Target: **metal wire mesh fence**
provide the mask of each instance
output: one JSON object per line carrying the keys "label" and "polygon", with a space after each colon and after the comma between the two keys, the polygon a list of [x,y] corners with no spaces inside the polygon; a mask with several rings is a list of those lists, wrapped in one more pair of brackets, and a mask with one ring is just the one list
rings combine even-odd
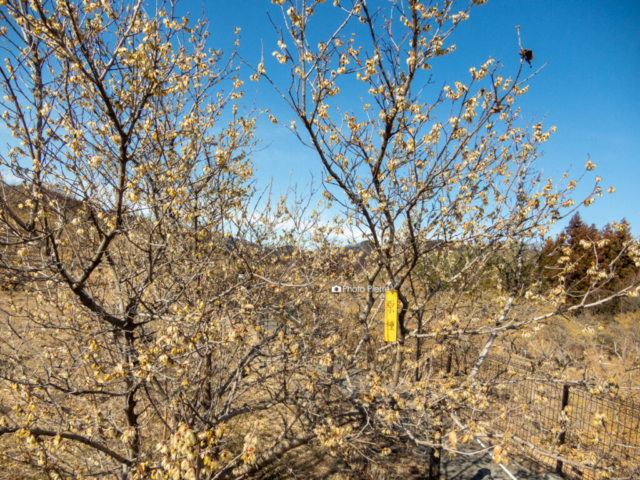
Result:
{"label": "metal wire mesh fence", "polygon": [[[591,391],[575,382],[569,383],[531,373],[521,366],[503,358],[489,357],[484,362],[477,377],[483,384],[487,400],[485,408],[475,408],[461,413],[470,420],[487,422],[489,430],[511,439],[510,444],[516,445],[529,457],[537,462],[545,465],[547,470],[560,473],[567,478],[589,479],[604,478],[640,478],[640,406],[614,397],[612,392]],[[454,364],[445,355],[440,366],[450,372],[469,370],[469,365]]]}

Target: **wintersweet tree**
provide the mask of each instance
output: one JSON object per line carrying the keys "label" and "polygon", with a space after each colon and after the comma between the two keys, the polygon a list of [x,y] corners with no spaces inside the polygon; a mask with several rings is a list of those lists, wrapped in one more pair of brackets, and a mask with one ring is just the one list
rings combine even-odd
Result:
{"label": "wintersweet tree", "polygon": [[[456,438],[470,438],[469,431],[453,430],[443,442],[448,413],[466,405],[483,411],[487,400],[475,380],[485,358],[496,344],[515,335],[531,334],[559,314],[600,305],[618,297],[638,294],[637,279],[596,300],[591,294],[605,277],[609,279],[617,262],[639,262],[637,241],[627,240],[611,263],[596,262],[589,268],[579,304],[568,301],[570,293],[562,281],[549,291],[535,271],[536,249],[555,222],[602,194],[599,177],[590,196],[580,201],[571,196],[577,180],[545,178],[537,166],[542,146],[556,128],[526,122],[516,103],[538,71],[529,69],[534,55],[514,38],[514,58],[520,56],[520,66],[511,74],[494,58],[471,68],[467,76],[438,88],[446,80],[438,76],[439,58],[455,52],[454,31],[473,12],[475,1],[459,12],[453,2],[393,1],[299,1],[273,0],[281,9],[281,15],[273,15],[278,39],[273,55],[278,62],[260,62],[251,79],[271,84],[290,107],[293,118],[271,116],[313,151],[323,169],[326,201],[341,209],[344,229],[372,245],[371,257],[360,276],[363,286],[387,285],[399,293],[398,342],[383,346],[380,317],[376,315],[382,297],[373,290],[351,301],[356,304],[349,315],[353,333],[344,342],[348,353],[332,361],[333,371],[364,371],[346,398],[367,412],[367,429],[431,449],[434,459],[442,448],[456,449]],[[460,354],[463,345],[475,352],[473,368],[461,377],[434,376],[433,358]],[[356,431],[347,439],[357,444],[363,430]],[[369,459],[382,452],[371,447]],[[586,172],[596,167],[588,159]],[[567,275],[571,265],[560,268]],[[472,433],[482,428],[471,424]]]}
{"label": "wintersweet tree", "polygon": [[[230,243],[231,233],[244,233],[252,167],[248,155],[253,144],[254,116],[237,108],[243,93],[234,55],[207,48],[206,24],[176,16],[172,1],[152,6],[139,2],[61,2],[9,0],[0,7],[6,64],[0,69],[3,118],[15,139],[1,157],[3,169],[22,181],[17,185],[2,184],[2,268],[22,293],[4,305],[1,351],[2,404],[12,407],[0,417],[2,475],[47,478],[87,478],[93,476],[127,478],[208,478],[251,458],[252,437],[228,432],[226,425],[237,417],[279,402],[278,386],[269,386],[268,394],[246,396],[260,382],[254,378],[242,383],[243,374],[277,338],[276,331],[249,344],[243,340],[251,321],[250,291],[238,275],[240,257],[248,245]],[[265,372],[261,380],[267,383],[274,373]]]}
{"label": "wintersweet tree", "polygon": [[250,155],[254,142],[255,115],[239,109],[244,94],[235,54],[208,48],[206,24],[177,17],[173,2],[153,6],[140,2],[8,2],[0,6],[7,64],[0,71],[5,123],[15,138],[1,158],[3,169],[22,181],[16,185],[2,184],[0,225],[2,230],[2,273],[14,290],[3,299],[0,369],[3,407],[0,422],[0,476],[62,478],[181,479],[244,478],[267,467],[293,449],[320,438],[338,440],[362,414],[355,409],[331,411],[333,400],[326,393],[333,375],[320,370],[339,339],[331,308],[318,297],[326,290],[312,283],[330,262],[330,249],[324,245],[331,230],[318,223],[318,214],[305,213],[309,202],[294,193],[295,205],[254,196]]}

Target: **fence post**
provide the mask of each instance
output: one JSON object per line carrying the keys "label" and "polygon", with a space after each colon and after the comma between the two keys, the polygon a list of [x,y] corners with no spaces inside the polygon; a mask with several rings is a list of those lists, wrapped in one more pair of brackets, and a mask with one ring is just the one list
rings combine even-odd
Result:
{"label": "fence post", "polygon": [[[559,447],[564,444],[566,436],[566,432],[568,424],[567,419],[565,415],[565,409],[569,402],[569,394],[570,386],[565,384],[563,388],[561,403],[561,415],[560,428],[557,440],[557,446]],[[562,475],[563,463],[561,460],[557,460],[556,465],[555,473]]]}

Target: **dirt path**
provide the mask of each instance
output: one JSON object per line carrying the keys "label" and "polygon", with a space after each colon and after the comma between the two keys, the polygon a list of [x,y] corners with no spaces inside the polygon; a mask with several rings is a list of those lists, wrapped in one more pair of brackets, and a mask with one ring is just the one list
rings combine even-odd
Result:
{"label": "dirt path", "polygon": [[[514,477],[518,480],[541,480],[541,476],[533,473],[511,460],[506,468],[514,476],[510,476],[499,465],[494,463],[489,453],[481,455],[467,456],[462,455],[450,456],[444,456],[442,460],[442,469],[441,473],[446,480],[513,480]],[[470,452],[477,451],[480,447],[477,445],[465,445],[459,446],[463,452],[467,451]]]}

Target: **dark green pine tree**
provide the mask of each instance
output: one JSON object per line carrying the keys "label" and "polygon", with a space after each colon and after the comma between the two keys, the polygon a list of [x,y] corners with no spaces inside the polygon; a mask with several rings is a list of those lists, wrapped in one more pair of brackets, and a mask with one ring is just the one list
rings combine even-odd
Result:
{"label": "dark green pine tree", "polygon": [[[630,227],[624,218],[619,224],[607,224],[601,231],[594,225],[586,225],[578,212],[570,220],[566,228],[554,239],[548,238],[542,250],[539,262],[541,273],[548,286],[553,287],[563,281],[569,296],[567,304],[579,304],[592,286],[593,278],[588,276],[588,271],[597,263],[599,270],[612,274],[606,279],[598,282],[586,301],[591,302],[608,296],[638,275],[638,269],[625,252],[625,248],[632,239]],[[620,300],[604,307],[608,312],[619,310]],[[572,265],[570,271],[562,272],[566,264]]]}

